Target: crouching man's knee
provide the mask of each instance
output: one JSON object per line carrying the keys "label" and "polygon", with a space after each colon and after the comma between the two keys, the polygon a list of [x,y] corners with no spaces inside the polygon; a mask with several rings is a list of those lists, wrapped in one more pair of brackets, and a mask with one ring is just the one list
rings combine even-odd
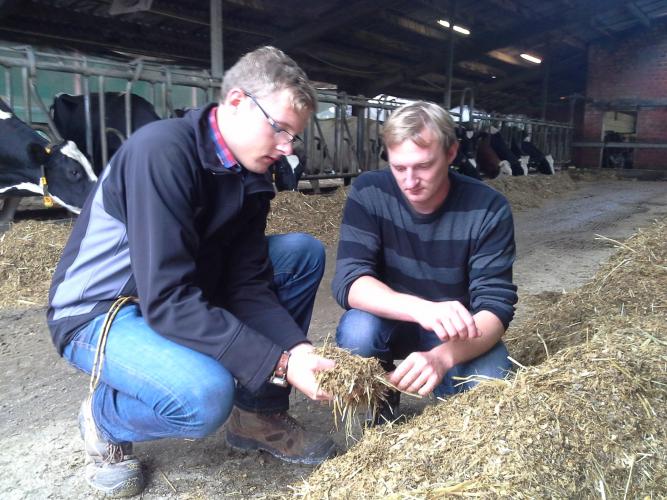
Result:
{"label": "crouching man's knee", "polygon": [[509,360],[509,353],[504,343],[500,340],[493,348],[480,356],[467,362],[455,366],[447,372],[441,384],[434,391],[437,396],[446,396],[462,392],[470,389],[477,385],[481,380],[488,379],[503,379],[508,377],[512,369],[512,364]]}
{"label": "crouching man's knee", "polygon": [[214,377],[208,378],[195,386],[181,390],[179,394],[172,394],[170,401],[158,410],[161,417],[170,426],[178,428],[180,436],[194,438],[202,438],[214,433],[223,425],[230,415],[233,406],[235,387],[234,377],[227,371],[223,369]]}
{"label": "crouching man's knee", "polygon": [[336,333],[336,341],[339,346],[363,357],[377,357],[383,360],[388,350],[387,341],[384,334],[386,330],[386,325],[387,321],[367,312],[356,309],[352,309],[345,312],[340,321]]}

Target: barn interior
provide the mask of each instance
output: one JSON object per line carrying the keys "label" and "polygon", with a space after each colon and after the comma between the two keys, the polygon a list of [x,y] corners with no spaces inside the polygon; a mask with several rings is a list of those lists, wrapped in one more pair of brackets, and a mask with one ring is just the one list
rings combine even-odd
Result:
{"label": "barn interior", "polygon": [[[406,453],[393,443],[408,443],[414,431],[392,428],[375,441],[400,452],[375,461],[368,447],[348,454],[350,470],[337,461],[311,477],[312,468],[289,466],[261,455],[230,450],[219,434],[200,441],[166,440],[139,444],[137,451],[152,476],[143,498],[389,498],[435,498],[449,495],[525,497],[664,498],[667,494],[666,428],[661,419],[667,407],[664,324],[667,305],[665,238],[667,197],[663,182],[633,182],[650,176],[667,179],[667,0],[383,0],[0,0],[0,98],[9,95],[10,80],[17,94],[13,107],[26,117],[27,83],[35,53],[21,51],[21,66],[7,67],[3,45],[107,59],[131,74],[140,59],[157,67],[184,68],[214,83],[242,54],[262,44],[274,44],[292,56],[320,86],[348,96],[422,98],[457,107],[462,100],[509,123],[530,124],[544,132],[540,146],[555,157],[560,168],[578,167],[549,176],[500,177],[488,181],[509,199],[515,216],[518,254],[514,277],[522,294],[518,319],[508,340],[517,359],[549,385],[544,391],[521,378],[514,392],[502,387],[506,404],[494,393],[484,407],[476,402],[447,406],[444,430],[434,426],[418,446],[430,456]],[[40,197],[31,197],[20,209],[13,227],[0,235],[0,380],[0,440],[6,460],[0,460],[0,498],[91,498],[82,473],[83,458],[75,427],[77,408],[87,389],[87,377],[68,366],[52,349],[44,319],[51,276],[71,230],[71,218],[61,210],[43,210]],[[341,311],[329,292],[345,189],[336,189],[326,197],[287,192],[277,194],[268,228],[270,234],[301,231],[315,235],[327,247],[327,271],[318,296],[310,337],[321,345],[335,331]],[[329,425],[331,407],[314,405],[297,395],[293,412],[310,427]],[[423,464],[439,466],[430,490],[409,489],[410,474],[424,470]],[[459,428],[469,422],[471,407],[480,415],[471,428],[483,440],[461,445]],[[58,91],[72,91],[71,81],[55,80],[37,89],[47,101]],[[79,82],[97,90],[101,84],[92,68]],[[36,100],[32,101],[33,125],[45,123]],[[491,424],[502,419],[508,424],[502,435]],[[595,344],[589,347],[589,335],[600,331]],[[521,53],[541,59],[540,64],[521,57]],[[515,489],[501,489],[508,476]],[[501,469],[477,471],[488,463]],[[429,401],[407,402],[420,409]],[[332,177],[345,175],[336,165]],[[644,230],[657,219],[657,229]],[[391,470],[391,480],[378,476]]]}
{"label": "barn interior", "polygon": [[[0,2],[0,40],[12,44],[24,44],[108,58],[119,62],[144,61],[205,71],[214,81],[244,53],[262,45],[272,44],[288,52],[320,86],[353,96],[385,96],[441,102],[450,109],[463,104],[492,113],[566,123],[574,129],[566,148],[573,151],[560,162],[590,167],[611,166],[603,147],[616,148],[614,158],[632,158],[622,164],[647,169],[663,169],[662,151],[667,135],[659,126],[667,120],[665,96],[667,39],[667,0],[481,0],[473,3],[456,0],[361,0],[357,1],[249,0],[5,0]],[[639,143],[627,150],[623,142]]]}

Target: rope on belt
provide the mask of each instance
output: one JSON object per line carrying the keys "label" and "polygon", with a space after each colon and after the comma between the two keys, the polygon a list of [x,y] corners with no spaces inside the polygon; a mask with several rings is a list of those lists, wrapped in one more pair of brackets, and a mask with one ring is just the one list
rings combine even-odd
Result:
{"label": "rope on belt", "polygon": [[91,396],[99,383],[101,376],[104,360],[104,353],[109,332],[112,324],[117,314],[123,306],[129,303],[138,303],[138,298],[131,296],[122,296],[114,301],[106,315],[102,326],[102,330],[99,337],[96,348],[95,357],[91,371],[90,388]]}

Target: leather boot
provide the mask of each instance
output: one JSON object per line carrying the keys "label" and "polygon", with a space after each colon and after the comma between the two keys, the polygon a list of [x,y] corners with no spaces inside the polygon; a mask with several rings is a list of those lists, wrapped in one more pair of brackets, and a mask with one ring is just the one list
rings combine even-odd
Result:
{"label": "leather boot", "polygon": [[263,450],[286,462],[306,464],[319,464],[336,453],[336,444],[325,434],[307,430],[286,412],[268,413],[253,413],[234,407],[226,427],[226,439],[229,445],[239,450]]}

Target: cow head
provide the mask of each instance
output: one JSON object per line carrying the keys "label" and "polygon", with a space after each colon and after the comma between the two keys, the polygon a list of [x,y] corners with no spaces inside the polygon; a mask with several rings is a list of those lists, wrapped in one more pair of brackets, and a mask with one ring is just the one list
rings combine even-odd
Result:
{"label": "cow head", "polygon": [[512,176],[512,171],[511,164],[506,160],[501,160],[499,163],[499,175],[510,176]]}
{"label": "cow head", "polygon": [[474,159],[476,154],[477,143],[480,136],[472,129],[468,127],[458,126],[456,129],[456,135],[459,142],[459,152],[465,157],[469,159]]}
{"label": "cow head", "polygon": [[[45,145],[35,142],[28,144],[27,153],[33,164],[43,166],[43,176],[45,177],[48,193],[58,204],[75,213],[79,213],[88,195],[97,180],[90,163],[71,140],[55,145]],[[40,187],[38,192],[42,192]]]}

